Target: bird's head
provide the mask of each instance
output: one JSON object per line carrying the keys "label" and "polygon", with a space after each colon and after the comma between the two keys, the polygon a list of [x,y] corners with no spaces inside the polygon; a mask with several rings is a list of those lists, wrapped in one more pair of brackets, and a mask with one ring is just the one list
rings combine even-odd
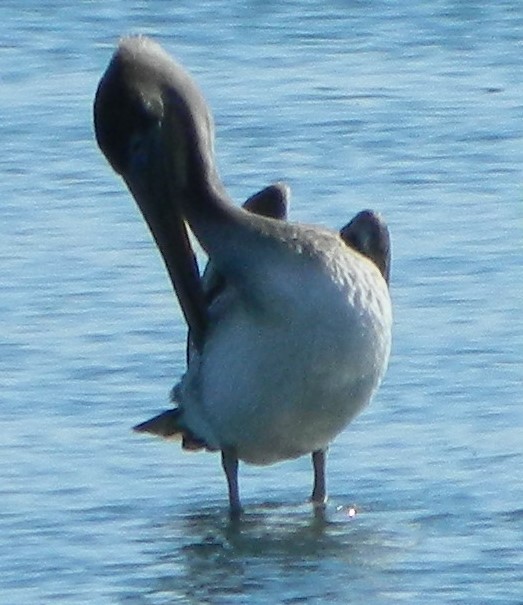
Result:
{"label": "bird's head", "polygon": [[174,193],[182,194],[187,188],[197,187],[212,175],[214,170],[212,117],[204,98],[189,74],[156,43],[144,36],[123,38],[97,88],[94,106],[94,123],[97,142],[113,169],[123,177],[141,206],[140,197],[153,195],[170,196]]}

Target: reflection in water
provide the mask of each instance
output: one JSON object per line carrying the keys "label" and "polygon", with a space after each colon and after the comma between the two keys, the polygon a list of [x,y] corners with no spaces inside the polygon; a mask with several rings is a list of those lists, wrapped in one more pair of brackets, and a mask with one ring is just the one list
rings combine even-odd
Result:
{"label": "reflection in water", "polygon": [[157,559],[153,566],[149,596],[154,600],[162,595],[170,601],[184,598],[194,602],[235,602],[233,598],[247,595],[256,602],[256,594],[271,594],[282,603],[312,602],[316,599],[347,599],[357,583],[359,594],[373,595],[377,589],[375,570],[388,568],[399,559],[408,541],[398,531],[382,526],[379,514],[363,514],[354,519],[346,508],[329,508],[325,515],[314,515],[309,505],[294,507],[270,503],[248,511],[240,521],[230,521],[222,508],[212,508],[196,514],[175,518],[158,528],[161,538],[154,534],[148,544],[155,551],[148,554]]}

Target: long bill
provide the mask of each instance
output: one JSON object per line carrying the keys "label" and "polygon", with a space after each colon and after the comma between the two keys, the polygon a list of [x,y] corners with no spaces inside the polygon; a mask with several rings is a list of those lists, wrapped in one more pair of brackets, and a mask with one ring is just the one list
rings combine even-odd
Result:
{"label": "long bill", "polygon": [[[160,251],[170,279],[179,301],[183,313],[191,332],[191,339],[199,352],[203,345],[207,321],[206,308],[199,270],[194,252],[191,245],[186,225],[180,210],[180,205],[172,199],[176,195],[171,180],[170,171],[161,169],[167,158],[157,155],[162,153],[162,146],[152,145],[147,168],[135,173],[130,172],[124,176],[127,184],[136,201]],[[146,178],[142,177],[145,171]]]}

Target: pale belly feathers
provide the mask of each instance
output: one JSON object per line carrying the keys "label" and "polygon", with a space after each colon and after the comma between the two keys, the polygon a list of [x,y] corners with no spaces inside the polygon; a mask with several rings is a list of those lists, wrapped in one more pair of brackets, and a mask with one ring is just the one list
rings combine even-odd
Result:
{"label": "pale belly feathers", "polygon": [[211,325],[202,354],[192,356],[187,372],[175,389],[176,402],[183,411],[183,424],[211,447],[217,449],[234,448],[239,459],[253,464],[267,464],[296,457],[326,447],[370,400],[380,383],[387,366],[391,343],[391,306],[387,285],[374,265],[360,254],[350,251],[343,254],[324,255],[319,259],[301,259],[292,266],[272,266],[267,276],[267,306],[252,308],[230,286],[220,295],[211,308]]}

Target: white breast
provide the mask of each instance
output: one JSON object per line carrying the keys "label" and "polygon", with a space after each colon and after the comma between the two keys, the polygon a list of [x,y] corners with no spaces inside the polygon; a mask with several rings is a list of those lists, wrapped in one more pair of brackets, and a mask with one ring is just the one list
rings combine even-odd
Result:
{"label": "white breast", "polygon": [[250,463],[264,464],[295,457],[326,447],[334,438],[369,401],[381,381],[388,362],[391,339],[391,305],[387,287],[380,273],[369,260],[336,245],[333,252],[311,259],[308,255],[298,256],[295,263],[273,264],[267,274],[267,304],[260,308],[250,306],[230,286],[213,307],[213,321],[201,358],[194,358],[178,390],[185,424],[215,448],[234,447],[240,459]]}

